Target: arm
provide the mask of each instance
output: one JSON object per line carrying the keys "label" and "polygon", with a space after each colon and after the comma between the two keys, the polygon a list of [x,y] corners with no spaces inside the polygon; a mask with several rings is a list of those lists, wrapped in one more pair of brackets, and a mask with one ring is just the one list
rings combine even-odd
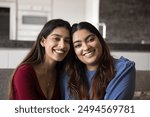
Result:
{"label": "arm", "polygon": [[120,82],[116,88],[121,89],[115,93],[118,93],[118,96],[114,99],[119,100],[131,100],[132,99],[134,95],[135,85],[135,69],[133,66],[124,76],[123,80]]}
{"label": "arm", "polygon": [[14,93],[14,98],[19,100],[23,100],[38,99],[40,98],[38,93],[37,90],[36,81],[37,83],[33,69],[29,66],[22,66],[19,68],[18,69],[14,75],[13,79]]}
{"label": "arm", "polygon": [[105,99],[110,100],[130,100],[132,99],[134,95],[135,85],[135,72],[136,74],[135,66],[134,62],[126,61],[126,62],[120,65],[119,66],[116,74],[114,78],[109,84],[106,91]]}

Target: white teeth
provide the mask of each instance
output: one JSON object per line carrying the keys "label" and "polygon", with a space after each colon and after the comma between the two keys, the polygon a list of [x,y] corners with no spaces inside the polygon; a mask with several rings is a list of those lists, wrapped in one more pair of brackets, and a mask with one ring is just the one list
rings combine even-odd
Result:
{"label": "white teeth", "polygon": [[59,50],[55,50],[56,53],[63,54],[64,52],[65,51]]}
{"label": "white teeth", "polygon": [[84,54],[85,57],[89,57],[93,56],[94,52],[95,51],[92,51]]}

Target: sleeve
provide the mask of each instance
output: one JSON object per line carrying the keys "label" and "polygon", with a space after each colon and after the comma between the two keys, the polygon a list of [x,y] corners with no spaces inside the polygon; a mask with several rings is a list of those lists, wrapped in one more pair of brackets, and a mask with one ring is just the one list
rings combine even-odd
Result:
{"label": "sleeve", "polygon": [[36,91],[36,81],[34,77],[35,77],[33,73],[34,73],[32,69],[29,68],[31,67],[21,67],[23,68],[19,68],[14,75],[13,79],[14,93],[15,99],[22,100],[27,100],[38,99],[39,97]]}
{"label": "sleeve", "polygon": [[135,85],[135,74],[136,72],[135,67],[135,63],[127,60],[128,61],[123,62],[123,64],[121,63],[118,68],[116,75],[112,81],[110,83],[106,91],[106,94],[105,99],[110,100],[130,100],[132,99],[134,95]]}
{"label": "sleeve", "polygon": [[62,73],[59,77],[59,83],[60,87],[61,99],[66,100],[71,100],[72,99],[69,94],[68,85],[68,77],[66,73]]}

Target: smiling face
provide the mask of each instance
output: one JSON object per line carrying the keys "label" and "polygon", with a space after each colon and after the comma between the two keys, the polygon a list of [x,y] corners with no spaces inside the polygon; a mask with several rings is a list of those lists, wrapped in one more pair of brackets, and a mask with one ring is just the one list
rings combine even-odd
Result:
{"label": "smiling face", "polygon": [[56,62],[57,61],[62,61],[66,56],[70,48],[70,37],[69,32],[66,28],[62,27],[57,27],[59,28],[56,28],[48,35],[46,39],[44,37],[41,41],[42,48],[43,46],[45,49],[45,61],[50,61],[48,60]]}
{"label": "smiling face", "polygon": [[88,70],[96,70],[98,66],[98,62],[102,54],[102,47],[100,42],[98,38],[95,34],[92,33],[87,30],[83,29],[81,29],[77,31],[73,34],[73,43],[75,52],[79,60],[83,62],[83,63],[87,65],[86,66]]}

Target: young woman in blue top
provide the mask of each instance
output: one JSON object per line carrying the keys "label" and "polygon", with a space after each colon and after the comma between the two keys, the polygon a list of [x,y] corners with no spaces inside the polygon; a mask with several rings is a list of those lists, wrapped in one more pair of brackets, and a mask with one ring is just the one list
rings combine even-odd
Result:
{"label": "young woman in blue top", "polygon": [[108,46],[97,29],[91,24],[87,22],[81,22],[77,24],[73,24],[72,29],[72,39],[70,51],[70,56],[68,61],[67,62],[66,67],[66,71],[62,76],[60,79],[61,95],[62,99],[82,99],[86,100],[89,99],[94,100],[98,99],[111,100],[121,100],[125,99],[125,100],[133,98],[135,85],[135,63],[123,57],[116,59],[111,56]]}

